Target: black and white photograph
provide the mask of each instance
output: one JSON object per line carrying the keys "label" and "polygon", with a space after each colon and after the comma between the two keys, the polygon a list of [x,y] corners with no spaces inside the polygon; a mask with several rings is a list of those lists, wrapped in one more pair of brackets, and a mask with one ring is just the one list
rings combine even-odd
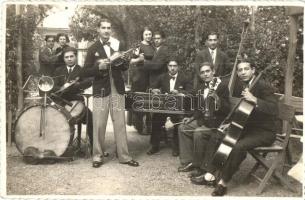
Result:
{"label": "black and white photograph", "polygon": [[303,92],[304,2],[300,1],[245,1],[87,1],[55,1],[51,2],[37,1],[6,1],[1,4],[1,37],[1,134],[0,188],[2,198],[38,198],[159,199],[209,199],[213,197],[246,198],[267,198],[304,199],[303,128]]}

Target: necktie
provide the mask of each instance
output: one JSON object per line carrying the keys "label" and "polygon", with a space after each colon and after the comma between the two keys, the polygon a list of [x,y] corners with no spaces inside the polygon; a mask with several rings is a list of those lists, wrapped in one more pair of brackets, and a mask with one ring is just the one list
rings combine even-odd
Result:
{"label": "necktie", "polygon": [[68,74],[70,75],[72,71],[72,67],[69,67]]}
{"label": "necktie", "polygon": [[214,52],[215,54],[214,50],[211,50],[211,54],[213,65],[215,62],[215,55]]}
{"label": "necktie", "polygon": [[171,81],[172,80],[175,80],[175,76],[170,76]]}

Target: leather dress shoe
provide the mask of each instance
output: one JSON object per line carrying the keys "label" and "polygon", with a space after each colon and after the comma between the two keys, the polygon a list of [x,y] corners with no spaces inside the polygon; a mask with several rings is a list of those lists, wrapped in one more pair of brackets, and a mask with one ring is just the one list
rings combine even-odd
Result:
{"label": "leather dress shoe", "polygon": [[204,175],[203,173],[202,175],[195,177],[191,177],[191,182],[196,185],[204,185],[211,186],[215,186],[216,182],[215,180],[211,181],[209,181],[205,180]]}
{"label": "leather dress shoe", "polygon": [[224,186],[220,184],[216,185],[216,186],[213,192],[212,191],[212,196],[224,196],[227,192],[227,187]]}
{"label": "leather dress shoe", "polygon": [[147,155],[152,155],[160,151],[159,148],[155,147],[153,147],[147,151]]}
{"label": "leather dress shoe", "polygon": [[92,167],[97,168],[99,168],[103,163],[104,162],[98,161],[93,161],[92,166]]}
{"label": "leather dress shoe", "polygon": [[133,167],[138,167],[139,165],[139,163],[137,161],[131,160],[123,163],[120,164],[126,164]]}
{"label": "leather dress shoe", "polygon": [[178,167],[178,172],[189,172],[193,170],[194,168],[193,164],[192,163],[188,163],[188,164]]}

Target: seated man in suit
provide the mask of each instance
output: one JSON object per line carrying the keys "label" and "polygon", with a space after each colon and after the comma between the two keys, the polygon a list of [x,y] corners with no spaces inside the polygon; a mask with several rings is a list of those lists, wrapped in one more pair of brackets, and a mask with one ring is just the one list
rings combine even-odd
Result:
{"label": "seated man in suit", "polygon": [[[161,75],[156,81],[153,86],[152,92],[156,94],[161,93],[166,94],[164,93],[175,95],[186,93],[191,90],[192,85],[187,77],[183,73],[179,73],[178,70],[179,67],[176,59],[170,59],[167,65],[168,72]],[[151,141],[152,148],[146,153],[149,155],[156,154],[159,150],[159,146],[161,134],[162,126],[164,126],[166,119],[169,115],[166,114],[154,113],[152,119],[152,128]],[[179,152],[178,151],[178,143],[177,130],[177,126],[174,126],[174,130],[172,142],[172,156],[178,156]],[[176,122],[179,121],[179,116],[175,115],[171,115],[172,121]]]}
{"label": "seated man in suit", "polygon": [[216,186],[211,196],[223,196],[227,191],[227,184],[239,168],[241,163],[246,157],[247,151],[260,146],[269,146],[275,141],[276,135],[276,122],[275,117],[277,114],[277,105],[273,90],[270,84],[261,79],[252,87],[251,91],[249,91],[249,87],[253,82],[255,78],[255,67],[249,58],[247,58],[240,61],[237,66],[237,74],[238,78],[234,87],[233,96],[242,98],[255,106],[244,126],[241,137],[237,142],[231,152],[227,161],[220,171],[219,181]]}
{"label": "seated man in suit", "polygon": [[[81,70],[80,66],[76,64],[77,58],[77,50],[72,47],[68,47],[63,50],[63,56],[65,65],[57,68],[54,73],[55,79],[55,85],[54,90],[57,90],[64,86],[65,87],[67,88],[61,95],[62,98],[68,101],[79,101],[83,103],[84,103],[84,98],[80,95],[84,89],[90,87],[91,83],[90,79],[86,80],[80,80],[73,85],[71,85],[71,82],[77,80],[75,79],[79,79],[79,74]],[[92,136],[93,127],[92,126],[92,114],[90,110],[89,109],[88,123],[87,121],[88,130],[88,134],[91,146],[93,141]],[[84,125],[86,122],[86,115],[85,114],[81,121]],[[64,105],[64,102],[61,102],[59,98],[54,100],[58,100],[60,104]],[[86,112],[85,109],[84,112]]]}
{"label": "seated man in suit", "polygon": [[201,165],[203,157],[211,158],[211,152],[206,148],[209,142],[211,135],[215,134],[215,129],[221,122],[229,111],[229,104],[228,100],[229,93],[227,85],[222,82],[218,77],[214,77],[215,71],[212,64],[206,62],[199,65],[201,66],[199,70],[201,79],[197,87],[194,91],[197,96],[199,104],[192,117],[187,117],[183,119],[183,123],[179,127],[178,133],[179,137],[180,160],[181,166],[177,168],[179,172],[189,172],[196,168],[194,176],[204,174],[204,171],[199,169]]}

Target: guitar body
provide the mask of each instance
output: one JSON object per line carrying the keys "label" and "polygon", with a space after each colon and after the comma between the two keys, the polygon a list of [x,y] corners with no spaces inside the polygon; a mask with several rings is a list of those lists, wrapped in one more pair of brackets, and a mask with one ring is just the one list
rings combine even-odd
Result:
{"label": "guitar body", "polygon": [[219,146],[213,158],[213,164],[219,168],[222,168],[225,164],[229,156],[235,145],[241,136],[245,125],[246,125],[248,118],[252,112],[255,106],[255,105],[244,100],[242,100],[236,108],[232,116],[232,120],[228,128],[225,132],[226,134],[222,142]]}

